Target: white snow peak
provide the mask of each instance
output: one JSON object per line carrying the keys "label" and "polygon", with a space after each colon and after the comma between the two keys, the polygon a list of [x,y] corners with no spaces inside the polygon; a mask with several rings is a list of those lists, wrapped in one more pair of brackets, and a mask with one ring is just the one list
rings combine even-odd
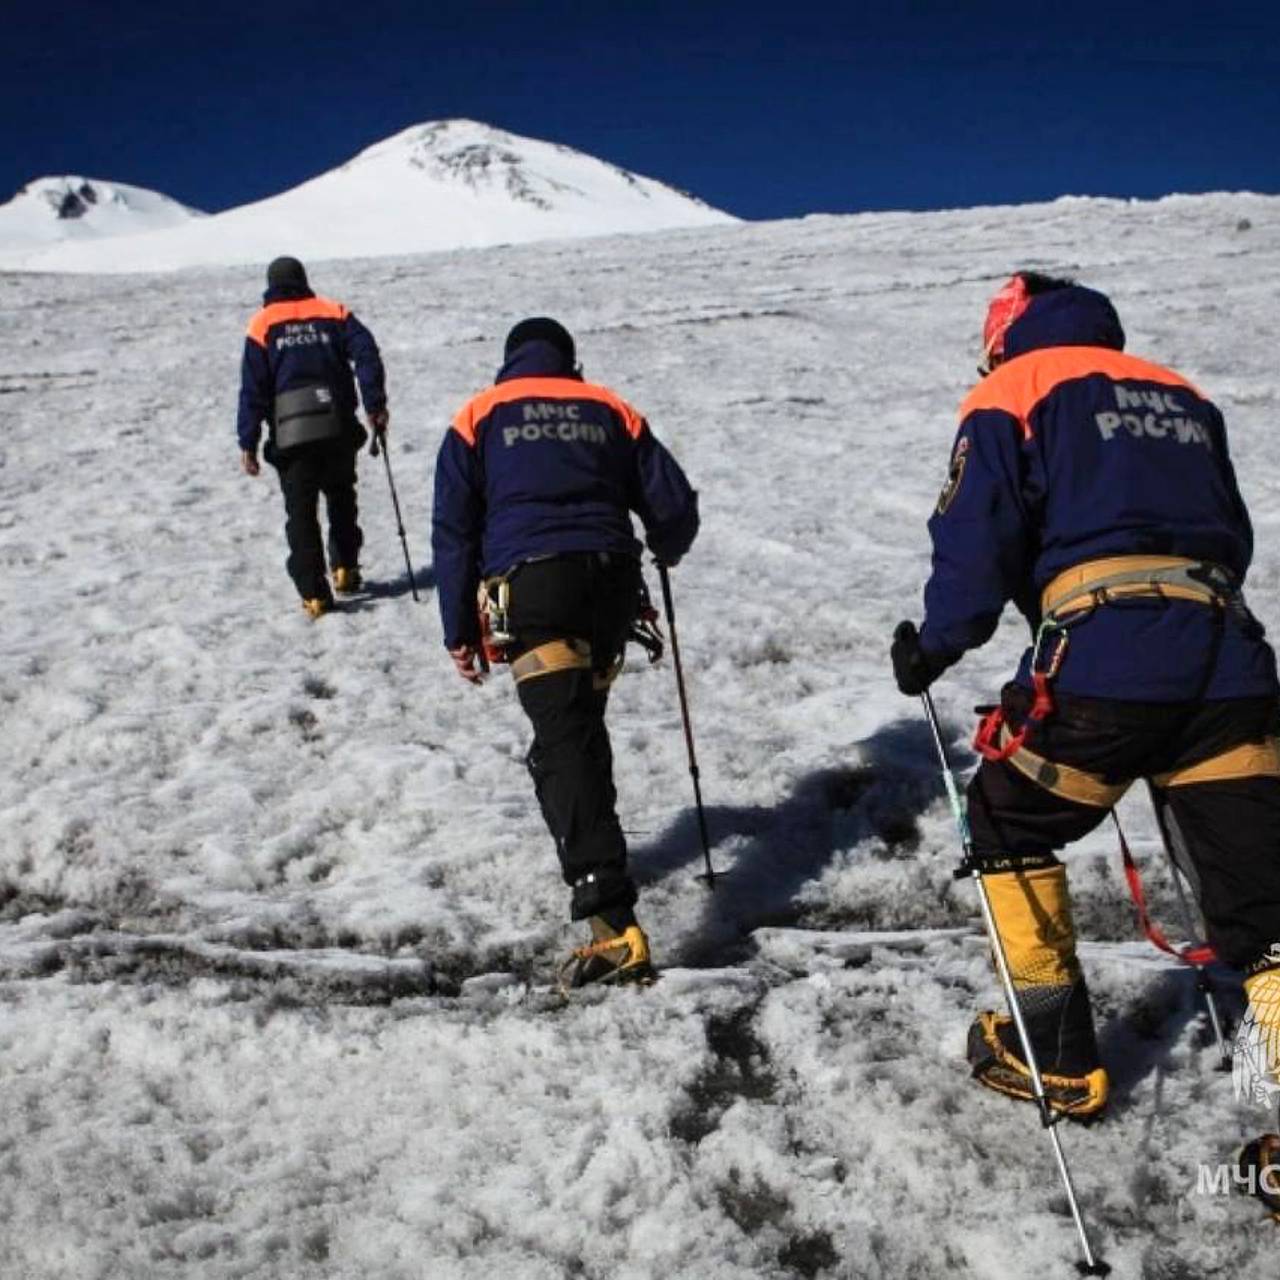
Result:
{"label": "white snow peak", "polygon": [[[691,196],[565,146],[527,138],[469,120],[448,120],[414,126],[363,151],[342,166],[268,199],[166,229],[105,249],[68,236],[30,237],[6,235],[0,223],[0,266],[19,269],[87,271],[170,270],[189,266],[251,264],[288,252],[305,260],[381,256],[730,223],[736,219]],[[72,208],[77,195],[70,185],[66,190]]]}
{"label": "white snow peak", "polygon": [[8,203],[0,206],[0,255],[5,256],[73,241],[79,242],[139,234],[181,225],[205,216],[199,211],[183,205],[162,194],[136,186],[80,176],[66,175],[37,178],[23,187]]}

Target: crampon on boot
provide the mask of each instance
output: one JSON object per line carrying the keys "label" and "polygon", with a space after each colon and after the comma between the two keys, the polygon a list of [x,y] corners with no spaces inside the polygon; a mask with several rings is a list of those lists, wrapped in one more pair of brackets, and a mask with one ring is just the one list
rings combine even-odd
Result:
{"label": "crampon on boot", "polygon": [[[1016,1028],[1011,1017],[987,1011],[979,1014],[970,1028],[967,1054],[975,1079],[987,1087],[1019,1100],[1036,1101],[1029,1069],[1021,1055]],[[1104,1110],[1109,1092],[1109,1081],[1105,1069],[1099,1067],[1080,1075],[1066,1075],[1041,1070],[1041,1079],[1046,1101],[1050,1109],[1074,1119],[1094,1119]]]}
{"label": "crampon on boot", "polygon": [[1274,1220],[1280,1224],[1280,1135],[1264,1134],[1243,1146],[1236,1155],[1237,1185],[1241,1192],[1252,1195],[1262,1202]]}
{"label": "crampon on boot", "polygon": [[362,575],[358,567],[350,566],[337,566],[332,569],[333,590],[339,594],[350,594],[360,591],[363,585]]}
{"label": "crampon on boot", "polygon": [[649,984],[656,980],[657,974],[651,962],[647,937],[639,925],[633,922],[619,930],[599,916],[592,916],[590,920],[593,936],[592,942],[575,949],[560,970],[560,986],[564,992],[592,984]]}
{"label": "crampon on boot", "polygon": [[[983,879],[1015,992],[1040,1073],[1047,1103],[1052,1110],[1079,1119],[1091,1119],[1103,1112],[1109,1091],[1108,1077],[1100,1063],[1087,988],[1078,962],[1065,868],[1055,862],[1019,870],[986,874]],[[1018,1099],[1035,1101],[1032,1079],[1014,1021],[1008,1016],[984,1011],[970,1029],[967,1054],[975,1079],[989,1088]]]}

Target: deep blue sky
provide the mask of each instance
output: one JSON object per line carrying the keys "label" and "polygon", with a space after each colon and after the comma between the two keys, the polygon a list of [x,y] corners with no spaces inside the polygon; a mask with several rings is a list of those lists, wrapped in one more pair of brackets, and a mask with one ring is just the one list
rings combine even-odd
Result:
{"label": "deep blue sky", "polygon": [[663,2],[527,3],[262,0],[255,4],[115,3],[0,3],[1,202],[35,175],[74,172],[146,185],[211,211],[286,190],[410,123],[462,115],[567,144],[689,190],[743,217],[781,217],[816,211],[939,207],[1038,200],[1066,193],[1153,196],[1175,190],[1249,189],[1280,193],[1280,3],[1017,4],[911,3]]}

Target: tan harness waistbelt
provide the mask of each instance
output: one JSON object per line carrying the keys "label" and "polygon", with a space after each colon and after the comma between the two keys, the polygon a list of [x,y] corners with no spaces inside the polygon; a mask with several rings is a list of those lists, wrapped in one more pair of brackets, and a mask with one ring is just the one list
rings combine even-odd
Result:
{"label": "tan harness waistbelt", "polygon": [[[1261,777],[1280,777],[1280,739],[1270,738],[1263,741],[1239,744],[1203,761],[1152,777],[1151,781],[1161,788]],[[1099,808],[1111,808],[1123,797],[1132,781],[1112,783],[1093,773],[1051,761],[1020,745],[1007,757],[1008,763],[1033,782],[1054,794],[1081,804]],[[1008,744],[1014,736],[1006,726],[1001,725],[1001,746]]]}
{"label": "tan harness waistbelt", "polygon": [[1238,594],[1225,570],[1198,560],[1168,556],[1125,555],[1087,561],[1061,572],[1044,587],[1041,597],[1041,615],[1055,618],[1119,598],[1144,596],[1187,600],[1225,608]]}
{"label": "tan harness waistbelt", "polygon": [[[1067,765],[1055,763],[1035,753],[1023,746],[1019,746],[1007,757],[1008,763],[1033,782],[1054,794],[1077,803],[1104,809],[1112,808],[1123,796],[1132,782],[1109,783],[1099,775]],[[1001,746],[1007,745],[1014,736],[1006,725],[1001,725]]]}
{"label": "tan harness waistbelt", "polygon": [[1169,787],[1259,777],[1280,777],[1280,740],[1270,738],[1260,742],[1246,742],[1198,763],[1156,776],[1152,779],[1158,786]]}

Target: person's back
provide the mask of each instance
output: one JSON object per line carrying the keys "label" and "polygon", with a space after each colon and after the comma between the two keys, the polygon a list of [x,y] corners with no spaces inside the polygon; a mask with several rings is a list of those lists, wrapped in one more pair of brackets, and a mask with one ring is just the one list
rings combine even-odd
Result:
{"label": "person's back", "polygon": [[631,452],[643,424],[633,409],[608,389],[551,371],[561,363],[547,343],[527,343],[500,371],[496,385],[472,400],[459,416],[454,428],[475,438],[485,477],[485,499],[489,517],[485,533],[485,565],[493,571],[515,562],[527,546],[551,550],[617,550],[635,554],[639,551],[628,517]]}
{"label": "person's back", "polygon": [[[513,328],[494,385],[477,394],[456,414],[437,461],[433,545],[447,644],[451,649],[474,638],[473,602],[479,578],[505,573],[524,561],[579,552],[604,552],[637,558],[642,549],[632,527],[630,512],[640,515],[650,549],[669,563],[683,555],[697,530],[697,508],[685,478],[638,412],[611,389],[582,380],[571,337],[553,322],[538,317]],[[477,543],[481,562],[470,562]]]}
{"label": "person's back", "polygon": [[[936,564],[928,588],[923,646],[940,654],[955,654],[987,639],[1006,600],[1014,600],[1035,627],[1044,615],[1044,594],[1066,570],[1123,556],[1176,558],[1221,569],[1235,588],[1242,583],[1252,555],[1252,529],[1232,469],[1222,417],[1217,408],[1180,374],[1123,352],[1124,335],[1115,311],[1103,295],[1073,284],[1030,296],[1003,336],[1002,362],[965,399],[953,459],[954,482],[930,522]],[[1175,596],[1174,604],[1147,596],[1073,620],[1068,652],[1054,680],[1061,692],[1153,702],[1262,696],[1277,690],[1272,654],[1243,612],[1213,613]],[[1030,652],[1018,675],[1029,686]]]}

